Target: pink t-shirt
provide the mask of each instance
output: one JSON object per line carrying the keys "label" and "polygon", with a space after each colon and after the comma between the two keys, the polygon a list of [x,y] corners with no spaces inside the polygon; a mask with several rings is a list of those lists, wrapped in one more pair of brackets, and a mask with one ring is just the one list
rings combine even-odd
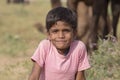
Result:
{"label": "pink t-shirt", "polygon": [[42,40],[39,45],[32,57],[31,57],[33,61],[35,61],[39,64],[42,69],[41,75],[40,76],[40,80],[75,80],[75,75],[77,71],[80,71],[88,69],[90,67],[89,62],[87,57],[87,53],[85,45],[80,41],[76,40],[71,43],[69,51],[67,55],[66,56],[59,54],[57,50],[53,44],[48,40],[46,39],[47,40]]}

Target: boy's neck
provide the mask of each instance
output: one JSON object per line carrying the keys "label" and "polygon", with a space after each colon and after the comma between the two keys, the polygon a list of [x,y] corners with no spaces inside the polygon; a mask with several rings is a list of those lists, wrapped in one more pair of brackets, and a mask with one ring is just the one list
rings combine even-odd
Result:
{"label": "boy's neck", "polygon": [[58,53],[62,55],[67,55],[69,51],[70,47],[66,48],[68,49],[57,49]]}

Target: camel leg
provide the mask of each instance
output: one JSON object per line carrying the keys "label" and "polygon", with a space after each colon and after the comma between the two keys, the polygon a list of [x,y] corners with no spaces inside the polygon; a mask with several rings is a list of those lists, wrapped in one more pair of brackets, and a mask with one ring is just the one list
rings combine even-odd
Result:
{"label": "camel leg", "polygon": [[62,6],[61,0],[51,0],[51,4],[52,8],[56,8],[57,7]]}

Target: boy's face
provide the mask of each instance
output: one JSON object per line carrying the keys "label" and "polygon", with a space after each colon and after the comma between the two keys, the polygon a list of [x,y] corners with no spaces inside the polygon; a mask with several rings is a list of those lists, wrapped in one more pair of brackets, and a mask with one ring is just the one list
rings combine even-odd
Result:
{"label": "boy's face", "polygon": [[61,21],[57,21],[49,30],[48,35],[48,37],[56,48],[57,48],[57,50],[65,51],[70,45],[70,44],[73,40],[75,36],[75,31],[73,31],[73,30],[70,26],[70,25],[66,23]]}

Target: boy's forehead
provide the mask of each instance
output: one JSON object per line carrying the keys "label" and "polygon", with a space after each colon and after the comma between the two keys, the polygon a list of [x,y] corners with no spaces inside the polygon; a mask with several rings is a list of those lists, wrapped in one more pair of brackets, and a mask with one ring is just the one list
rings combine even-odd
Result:
{"label": "boy's forehead", "polygon": [[58,21],[50,27],[50,30],[57,29],[73,29],[71,25],[63,21]]}

